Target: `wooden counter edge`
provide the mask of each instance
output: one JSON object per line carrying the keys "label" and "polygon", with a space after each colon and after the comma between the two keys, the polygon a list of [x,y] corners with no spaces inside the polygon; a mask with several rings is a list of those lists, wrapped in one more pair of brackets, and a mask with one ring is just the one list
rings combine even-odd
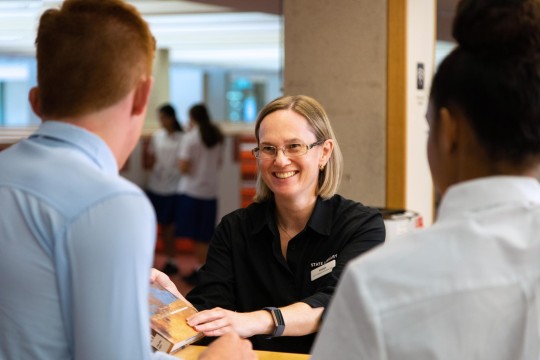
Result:
{"label": "wooden counter edge", "polygon": [[[305,360],[309,359],[309,355],[307,354],[283,353],[264,351],[256,351],[258,356],[259,360]],[[177,358],[185,360],[197,360],[199,355],[206,349],[206,346],[191,345],[173,354]]]}

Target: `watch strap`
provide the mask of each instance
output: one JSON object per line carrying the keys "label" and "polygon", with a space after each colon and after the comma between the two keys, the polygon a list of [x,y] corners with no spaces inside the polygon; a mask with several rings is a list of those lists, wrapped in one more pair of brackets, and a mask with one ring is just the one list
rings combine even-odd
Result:
{"label": "watch strap", "polygon": [[275,327],[274,332],[270,337],[270,338],[283,336],[281,335],[283,334],[285,327],[285,323],[280,309],[275,307],[266,307],[262,309],[265,310],[269,311],[274,321],[274,323]]}

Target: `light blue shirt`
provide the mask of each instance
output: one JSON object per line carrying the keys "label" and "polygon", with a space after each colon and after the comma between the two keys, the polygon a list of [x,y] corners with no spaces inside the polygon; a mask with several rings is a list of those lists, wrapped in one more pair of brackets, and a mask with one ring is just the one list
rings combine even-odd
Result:
{"label": "light blue shirt", "polygon": [[156,231],[154,211],[140,189],[120,176],[114,156],[105,143],[97,136],[79,127],[61,122],[47,121],[30,137],[0,153],[0,359],[90,359],[94,360],[172,358],[162,353],[151,354],[148,303],[149,273],[152,263]]}

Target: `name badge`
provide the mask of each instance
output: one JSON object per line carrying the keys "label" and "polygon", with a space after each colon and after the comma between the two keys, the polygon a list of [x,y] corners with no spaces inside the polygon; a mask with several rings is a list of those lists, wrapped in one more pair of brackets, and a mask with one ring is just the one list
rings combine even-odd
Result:
{"label": "name badge", "polygon": [[336,265],[336,260],[333,260],[321,266],[316,268],[311,271],[311,281],[313,281],[327,274],[329,274]]}

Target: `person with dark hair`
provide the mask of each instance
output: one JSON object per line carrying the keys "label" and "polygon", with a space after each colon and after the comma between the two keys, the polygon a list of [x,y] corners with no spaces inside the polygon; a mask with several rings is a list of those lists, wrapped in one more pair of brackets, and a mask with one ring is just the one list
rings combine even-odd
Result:
{"label": "person with dark hair", "polygon": [[[43,123],[32,135],[0,153],[0,308],[0,360],[38,359],[61,360],[93,359],[97,360],[114,359],[123,360],[176,359],[168,354],[151,351],[148,299],[150,281],[162,283],[155,271],[151,272],[156,230],[154,213],[150,203],[140,188],[119,176],[119,172],[139,140],[153,83],[152,70],[155,42],[148,25],[133,6],[122,0],[66,0],[42,14],[38,25],[36,43],[38,86],[30,89],[29,98],[33,110]],[[253,359],[250,342],[228,334],[210,347],[200,359],[230,359],[225,351],[234,352],[236,358]]]}
{"label": "person with dark hair", "polygon": [[[177,201],[176,230],[176,236],[191,238],[195,241],[195,253],[199,268],[205,263],[208,249],[208,245],[212,237],[216,223],[217,212],[218,180],[219,170],[222,163],[224,137],[219,127],[212,123],[207,109],[204,104],[196,104],[189,109],[189,124],[190,128],[183,141],[178,155],[179,159],[178,165],[182,175],[178,190],[179,195]],[[197,284],[198,278],[198,269],[183,279],[193,285]]]}
{"label": "person with dark hair", "polygon": [[445,359],[538,360],[540,353],[540,186],[536,178],[540,167],[540,0],[464,0],[459,3],[452,31],[458,45],[439,67],[433,81],[427,118],[430,127],[427,150],[433,180],[442,197],[437,220],[430,228],[402,236],[396,241],[352,262],[345,272],[313,349],[312,360],[329,359],[339,354],[339,359]]}
{"label": "person with dark hair", "polygon": [[176,115],[175,109],[169,104],[163,104],[158,111],[161,128],[153,132],[147,153],[147,166],[150,172],[146,186],[146,192],[155,210],[167,258],[166,264],[163,270],[166,274],[171,275],[178,273],[178,268],[174,261],[175,251],[175,215],[177,191],[180,179],[180,172],[177,165],[177,157],[183,135],[183,129]]}
{"label": "person with dark hair", "polygon": [[219,336],[232,330],[251,340],[255,349],[299,353],[308,353],[337,283],[347,262],[384,242],[386,229],[380,211],[336,194],[342,176],[343,160],[338,143],[325,110],[315,99],[304,95],[280,97],[265,105],[259,114],[255,126],[257,145],[253,150],[258,166],[255,202],[246,208],[238,209],[223,217],[211,241],[206,263],[200,271],[200,284],[185,296],[200,312],[187,319],[189,324],[209,337]]}

